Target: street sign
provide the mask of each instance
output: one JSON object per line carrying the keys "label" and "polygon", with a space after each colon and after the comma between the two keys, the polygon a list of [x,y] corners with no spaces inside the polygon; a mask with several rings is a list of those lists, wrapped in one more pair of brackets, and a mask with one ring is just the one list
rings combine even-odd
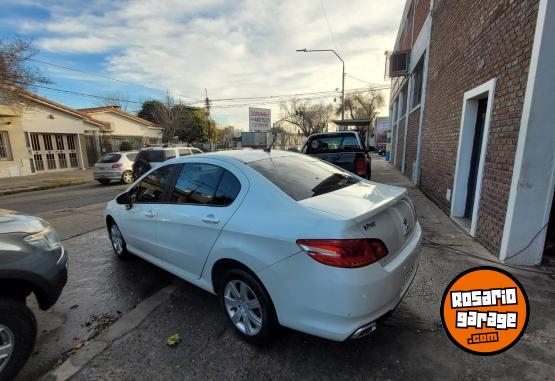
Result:
{"label": "street sign", "polygon": [[267,131],[271,129],[271,110],[267,109],[255,108],[249,107],[249,131]]}

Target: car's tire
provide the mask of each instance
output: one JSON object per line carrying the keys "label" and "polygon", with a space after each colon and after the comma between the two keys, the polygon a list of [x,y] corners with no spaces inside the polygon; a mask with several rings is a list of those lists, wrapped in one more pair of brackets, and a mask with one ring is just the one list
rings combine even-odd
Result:
{"label": "car's tire", "polygon": [[27,360],[33,349],[35,343],[37,332],[37,327],[35,317],[29,308],[25,305],[24,301],[0,297],[0,347],[5,347],[7,343],[11,343],[11,351],[6,348],[4,354],[8,354],[7,361],[6,358],[0,360],[0,381],[5,381],[14,379]]}
{"label": "car's tire", "polygon": [[120,230],[117,224],[112,220],[108,225],[108,229],[109,235],[114,252],[117,257],[123,259],[127,259],[131,255],[127,249],[126,243]]}
{"label": "car's tire", "polygon": [[109,184],[111,180],[109,179],[97,179],[98,182],[105,185]]}
{"label": "car's tire", "polygon": [[134,176],[132,171],[128,170],[126,171],[124,171],[121,177],[121,182],[124,184],[129,184],[133,182],[134,180]]}
{"label": "car's tire", "polygon": [[233,269],[224,273],[219,283],[219,287],[218,294],[223,312],[231,324],[236,333],[241,337],[248,342],[256,344],[263,344],[267,343],[272,339],[279,327],[275,310],[270,297],[260,281],[248,272],[242,269]]}

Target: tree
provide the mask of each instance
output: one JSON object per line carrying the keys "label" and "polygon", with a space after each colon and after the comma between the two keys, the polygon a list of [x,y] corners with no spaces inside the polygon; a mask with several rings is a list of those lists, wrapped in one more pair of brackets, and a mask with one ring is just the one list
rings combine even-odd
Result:
{"label": "tree", "polygon": [[294,100],[289,103],[282,103],[280,107],[281,114],[285,121],[298,127],[302,133],[306,136],[326,130],[332,114],[333,109],[331,105],[326,105],[322,103],[316,104],[312,104],[308,101]]}
{"label": "tree", "polygon": [[[382,91],[369,89],[368,92],[361,92],[350,94],[345,97],[345,113],[349,115],[351,119],[370,119],[370,126],[377,115],[379,109],[384,106],[385,102]],[[365,134],[366,127],[356,127],[357,131],[363,135]],[[339,116],[342,112],[342,105],[340,104],[336,110],[335,114]]]}
{"label": "tree", "polygon": [[13,104],[19,102],[19,94],[18,89],[26,89],[37,84],[47,84],[51,82],[44,77],[35,69],[29,66],[28,63],[39,51],[29,42],[18,38],[12,41],[0,39],[0,103]]}
{"label": "tree", "polygon": [[162,138],[163,142],[172,142],[182,122],[183,118],[181,104],[177,102],[168,92],[163,102],[159,101],[145,101],[138,115],[140,116],[147,114],[152,119],[147,119],[160,126],[163,130]]}
{"label": "tree", "polygon": [[141,109],[138,113],[138,116],[144,119],[156,124],[158,119],[157,110],[163,106],[162,102],[155,100],[148,100],[143,103]]}

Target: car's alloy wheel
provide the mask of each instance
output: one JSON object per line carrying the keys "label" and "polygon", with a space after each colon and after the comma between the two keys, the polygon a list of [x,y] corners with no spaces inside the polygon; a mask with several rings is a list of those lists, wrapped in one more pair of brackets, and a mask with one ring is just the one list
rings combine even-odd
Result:
{"label": "car's alloy wheel", "polygon": [[4,381],[13,380],[27,360],[33,349],[37,332],[37,327],[35,318],[31,310],[25,305],[24,301],[4,297],[0,297],[0,381]]}
{"label": "car's alloy wheel", "polygon": [[243,269],[231,269],[224,273],[222,277],[217,280],[219,285],[218,293],[223,311],[237,333],[245,340],[255,344],[262,344],[270,341],[279,326],[277,322],[276,313],[269,295],[260,281],[251,273]]}
{"label": "car's alloy wheel", "polygon": [[129,184],[133,182],[134,181],[134,177],[132,172],[130,171],[125,171],[122,175],[122,182],[125,184]]}
{"label": "car's alloy wheel", "polygon": [[116,223],[112,223],[109,228],[110,237],[115,254],[119,257],[123,257],[127,256],[127,251],[125,241],[121,232]]}
{"label": "car's alloy wheel", "polygon": [[6,326],[0,323],[0,374],[10,359],[11,356],[14,349],[15,338],[13,332]]}
{"label": "car's alloy wheel", "polygon": [[261,305],[257,296],[247,284],[240,280],[230,280],[226,285],[224,289],[224,302],[226,311],[232,322],[239,331],[248,336],[253,336],[259,333],[262,327],[263,320],[262,309]]}

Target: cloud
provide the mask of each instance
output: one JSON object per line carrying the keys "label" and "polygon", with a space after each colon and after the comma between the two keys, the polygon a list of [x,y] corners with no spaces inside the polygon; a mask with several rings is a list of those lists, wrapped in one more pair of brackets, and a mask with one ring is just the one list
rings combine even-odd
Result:
{"label": "cloud", "polygon": [[[384,62],[384,50],[392,48],[405,0],[378,1],[354,0],[347,2],[323,1],[336,42],[332,38],[319,1],[283,0],[238,0],[233,2],[221,0],[190,1],[172,0],[161,1],[133,0],[124,2],[100,1],[81,2],[48,0],[35,3],[31,0],[25,0],[50,11],[48,20],[22,20],[20,32],[31,31],[39,36],[36,41],[42,51],[52,54],[78,55],[103,54],[103,67],[99,71],[116,78],[143,83],[148,86],[167,88],[173,92],[203,99],[205,87],[213,98],[239,97],[332,90],[341,86],[341,63],[333,54],[323,53],[308,54],[294,52],[300,48],[336,48],[344,58],[347,73],[372,83],[383,84]],[[247,125],[247,107],[219,110],[215,101],[214,114],[229,115],[228,121],[244,129]],[[346,88],[362,87],[362,83],[347,77]],[[272,105],[274,116],[278,105]]]}

